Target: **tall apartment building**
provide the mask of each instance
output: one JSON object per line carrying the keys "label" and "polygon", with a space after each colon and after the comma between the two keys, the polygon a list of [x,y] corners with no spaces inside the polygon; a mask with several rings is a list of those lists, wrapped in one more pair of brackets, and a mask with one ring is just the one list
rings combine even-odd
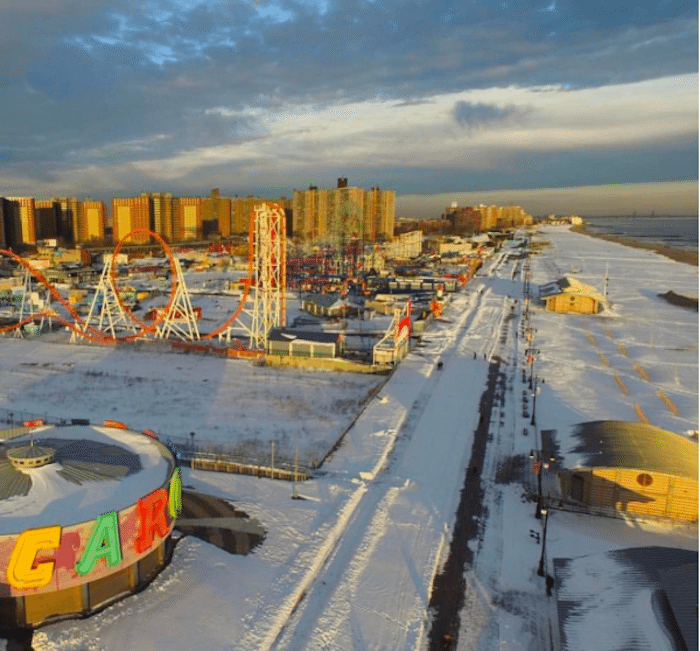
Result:
{"label": "tall apartment building", "polygon": [[293,232],[295,236],[308,241],[314,241],[325,237],[327,233],[329,190],[319,189],[315,186],[309,186],[309,190],[301,191],[294,190],[293,201]]}
{"label": "tall apartment building", "polygon": [[340,177],[336,189],[319,189],[315,186],[310,186],[308,190],[301,191],[295,190],[293,200],[293,235],[306,241],[328,240],[332,242],[348,237],[358,237],[367,241],[393,238],[395,214],[395,191],[382,191],[377,186],[366,192],[363,188],[348,186],[346,178]]}
{"label": "tall apartment building", "polygon": [[150,220],[153,226],[152,230],[169,242],[173,241],[175,206],[176,201],[173,197],[171,193],[142,193],[142,196],[147,196],[149,200]]}
{"label": "tall apartment building", "polygon": [[[150,201],[147,195],[138,197],[112,198],[112,215],[113,237],[115,242],[120,240],[132,230],[141,229],[152,229],[151,218]],[[148,243],[150,239],[149,233],[139,233],[130,238],[129,243]]]}
{"label": "tall apartment building", "polygon": [[383,191],[374,186],[371,190],[365,193],[365,231],[369,235],[365,235],[365,239],[372,241],[385,240],[391,241],[394,235],[395,215],[395,191]]}
{"label": "tall apartment building", "polygon": [[211,233],[215,232],[224,237],[229,237],[232,232],[232,199],[221,197],[219,189],[212,189],[209,197],[203,200],[203,233],[205,237]]}
{"label": "tall apartment building", "polygon": [[77,241],[82,242],[86,242],[92,240],[104,240],[105,236],[106,212],[105,204],[100,201],[86,200],[80,203],[78,220],[80,237]]}
{"label": "tall apartment building", "polygon": [[53,197],[48,200],[59,205],[60,212],[58,237],[62,239],[65,244],[72,245],[83,240],[79,236],[80,224],[79,226],[80,203],[76,197]]}
{"label": "tall apartment building", "polygon": [[231,201],[231,234],[240,235],[245,235],[249,234],[251,213],[255,208],[259,206],[264,202],[271,201],[278,204],[285,211],[291,207],[291,202],[284,197],[274,200],[270,200],[255,196],[250,195],[244,198],[235,197]]}
{"label": "tall apartment building", "polygon": [[203,199],[200,197],[179,197],[175,200],[176,204],[176,211],[174,216],[173,241],[201,240],[203,236],[202,226],[203,220]]}
{"label": "tall apartment building", "polygon": [[57,202],[50,200],[35,200],[35,227],[37,240],[51,239],[52,238],[56,239],[59,237],[61,214],[61,210],[60,206]]}
{"label": "tall apartment building", "polygon": [[16,250],[22,246],[21,227],[19,217],[19,206],[8,199],[4,198],[0,198],[0,248]]}
{"label": "tall apartment building", "polygon": [[6,197],[11,205],[10,210],[15,211],[19,221],[19,232],[20,242],[24,244],[36,244],[35,213],[35,201],[33,197]]}

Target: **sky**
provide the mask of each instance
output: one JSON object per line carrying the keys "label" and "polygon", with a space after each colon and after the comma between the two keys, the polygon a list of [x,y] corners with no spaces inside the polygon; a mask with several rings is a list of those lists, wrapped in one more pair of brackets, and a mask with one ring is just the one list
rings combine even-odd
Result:
{"label": "sky", "polygon": [[[443,194],[497,192],[496,203],[511,190],[523,191],[538,208],[529,212],[582,212],[575,201],[581,190],[565,203],[553,189],[630,184],[624,212],[646,212],[648,190],[662,182],[688,182],[669,191],[668,213],[697,213],[698,141],[698,5],[677,0],[592,2],[565,0],[60,0],[2,0],[0,10],[0,196],[90,196],[101,200],[153,190],[202,196],[217,186],[227,195],[287,196],[311,184],[334,188],[337,176],[348,176],[351,185],[397,190],[399,216],[414,216],[408,195],[436,195],[421,216],[444,210]],[[587,212],[609,214],[609,192],[602,191]]]}

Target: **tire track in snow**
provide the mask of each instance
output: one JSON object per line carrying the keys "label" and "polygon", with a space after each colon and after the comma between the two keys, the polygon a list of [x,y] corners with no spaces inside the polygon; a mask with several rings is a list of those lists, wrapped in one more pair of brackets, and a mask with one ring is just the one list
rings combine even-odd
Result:
{"label": "tire track in snow", "polygon": [[[362,483],[351,503],[336,527],[332,543],[321,553],[287,619],[276,626],[279,630],[275,636],[269,635],[261,648],[290,649],[337,648],[338,644],[332,644],[333,632],[343,636],[347,631],[340,631],[340,625],[348,627],[351,640],[362,637],[360,621],[352,610],[343,610],[343,603],[353,604],[359,610],[365,606],[348,599],[347,595],[356,595],[358,586],[376,552],[389,523],[394,524],[394,518],[389,512],[394,508],[409,508],[398,501],[411,489],[410,482],[399,489],[393,481],[386,481],[386,470],[377,478],[377,472],[371,474],[369,483]],[[398,599],[398,612],[393,616],[377,611],[376,615],[394,626],[390,633],[394,638],[419,640],[424,624],[428,595],[436,561],[435,555],[441,547],[441,541],[445,534],[442,520],[433,528],[437,530],[437,544],[424,544],[422,538],[427,528],[422,527],[415,532],[415,517],[410,512],[405,527],[412,535],[413,543],[401,551],[410,559],[417,545],[429,557],[421,560],[422,574],[408,561],[398,583],[405,591]],[[449,361],[444,372],[434,372],[422,389],[407,420],[401,430],[388,467],[393,469],[404,459],[415,428],[420,422],[438,383],[443,381],[455,359],[446,357]],[[466,324],[474,312],[468,309],[458,315],[449,345],[439,348],[444,353],[455,352],[458,344],[466,336]],[[412,630],[406,630],[405,610],[417,611],[419,616],[407,618],[416,623]],[[408,592],[413,589],[424,595],[418,605]],[[456,458],[451,450],[446,464]],[[456,385],[456,374],[450,385]],[[461,425],[465,420],[460,412]],[[456,463],[463,464],[460,456]],[[428,429],[433,435],[434,426]]]}

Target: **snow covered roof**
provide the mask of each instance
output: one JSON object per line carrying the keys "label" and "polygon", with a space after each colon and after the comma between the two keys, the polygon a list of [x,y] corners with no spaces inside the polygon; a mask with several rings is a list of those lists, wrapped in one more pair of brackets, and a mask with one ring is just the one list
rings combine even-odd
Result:
{"label": "snow covered roof", "polygon": [[696,606],[698,602],[698,552],[664,547],[641,547],[611,551],[571,559],[555,558],[553,562],[559,620],[560,648],[564,651],[605,648],[610,651],[657,651],[663,649],[697,649],[698,641]]}
{"label": "snow covered roof", "polygon": [[547,298],[551,296],[563,294],[571,294],[588,296],[600,302],[604,302],[604,297],[598,293],[594,287],[584,284],[577,279],[569,276],[566,276],[557,280],[539,286],[539,294],[540,298]]}
{"label": "snow covered roof", "polygon": [[18,533],[26,529],[60,524],[65,526],[91,520],[106,512],[124,509],[167,482],[174,468],[174,458],[162,444],[140,433],[128,430],[92,425],[73,425],[69,426],[43,426],[32,430],[35,445],[55,450],[55,461],[42,467],[15,469],[7,458],[7,452],[27,446],[29,434],[5,441],[0,448],[0,534]]}
{"label": "snow covered roof", "polygon": [[321,343],[336,343],[340,337],[340,333],[334,333],[307,331],[301,331],[278,328],[272,328],[268,335],[268,340],[289,342],[290,341]]}
{"label": "snow covered roof", "polygon": [[688,438],[649,424],[627,421],[615,421],[610,420],[581,423],[573,427],[571,440],[574,445],[570,450],[562,450],[566,456],[576,457],[576,465],[580,467],[619,467],[644,469],[698,480],[698,443]]}

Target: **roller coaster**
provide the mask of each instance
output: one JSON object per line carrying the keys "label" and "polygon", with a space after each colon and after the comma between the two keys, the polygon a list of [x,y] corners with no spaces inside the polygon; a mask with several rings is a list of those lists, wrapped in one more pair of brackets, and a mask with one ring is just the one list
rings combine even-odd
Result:
{"label": "roller coaster", "polygon": [[[278,204],[266,202],[253,208],[250,215],[247,277],[243,279],[243,291],[236,309],[225,321],[206,334],[200,335],[180,264],[168,245],[158,234],[148,229],[134,229],[121,238],[105,265],[89,314],[85,319],[46,277],[26,259],[9,250],[0,249],[0,256],[10,258],[23,268],[25,273],[24,288],[17,322],[0,327],[0,334],[13,332],[20,337],[24,327],[31,324],[57,321],[72,331],[71,341],[85,340],[99,344],[112,344],[152,338],[206,341],[218,338],[242,352],[256,353],[265,347],[270,327],[285,326],[286,261],[285,214]],[[171,287],[166,307],[155,311],[155,317],[150,324],[136,316],[126,303],[118,286],[116,260],[123,246],[134,236],[147,234],[160,244],[170,266]],[[46,290],[46,296],[36,311],[31,294],[32,278]],[[231,337],[235,331],[243,332],[243,337]],[[247,346],[239,340],[248,338]],[[102,304],[97,303],[101,293]]]}

